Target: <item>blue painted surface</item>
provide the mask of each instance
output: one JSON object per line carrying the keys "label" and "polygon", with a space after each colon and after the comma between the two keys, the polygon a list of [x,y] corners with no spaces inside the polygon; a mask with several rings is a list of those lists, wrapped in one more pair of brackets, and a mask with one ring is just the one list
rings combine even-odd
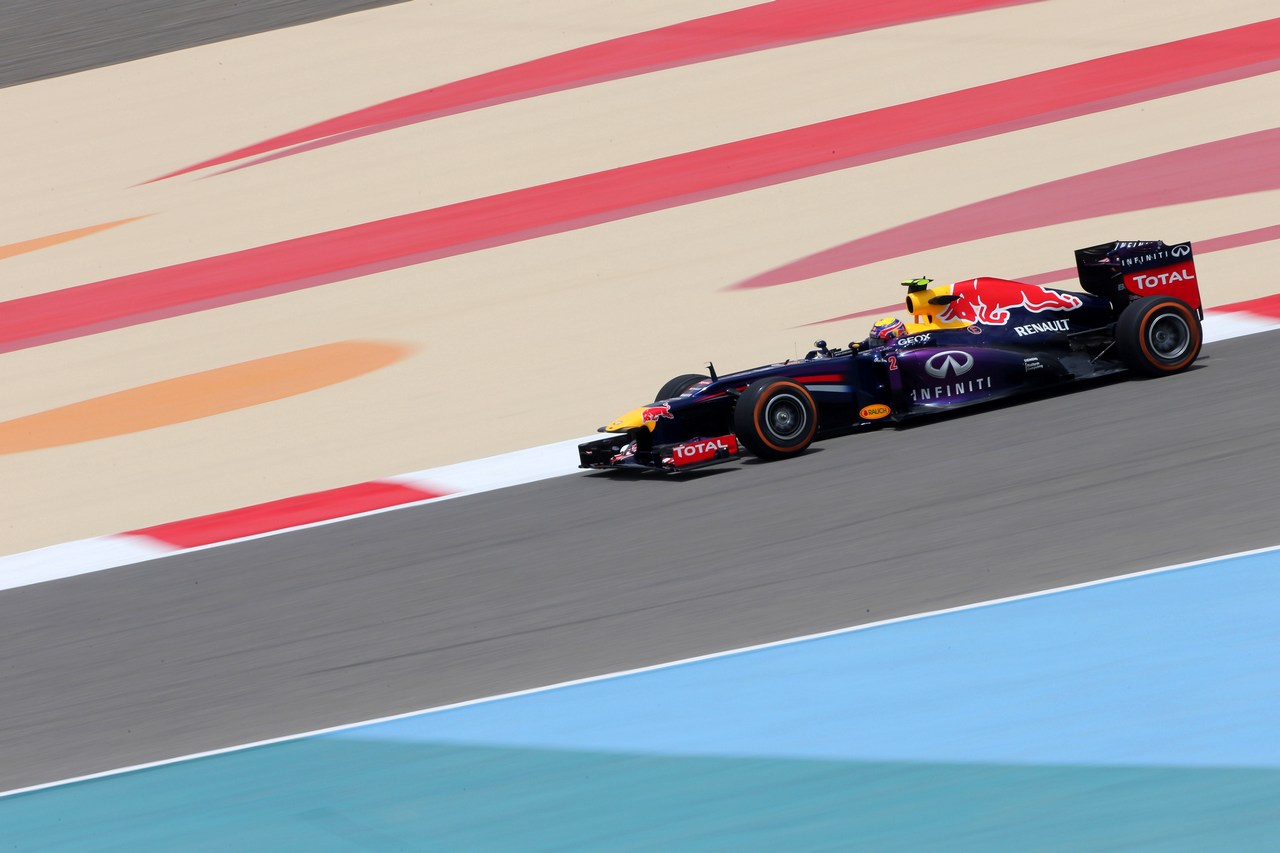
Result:
{"label": "blue painted surface", "polygon": [[1280,822],[1280,634],[1273,613],[1280,589],[1280,551],[1045,596],[904,622],[103,778],[0,799],[0,850],[365,850],[760,849],[1149,850],[1274,849]]}
{"label": "blue painted surface", "polygon": [[1280,767],[1280,620],[1280,551],[1267,553],[874,628],[351,730],[328,737],[666,754],[904,761],[1141,766]]}

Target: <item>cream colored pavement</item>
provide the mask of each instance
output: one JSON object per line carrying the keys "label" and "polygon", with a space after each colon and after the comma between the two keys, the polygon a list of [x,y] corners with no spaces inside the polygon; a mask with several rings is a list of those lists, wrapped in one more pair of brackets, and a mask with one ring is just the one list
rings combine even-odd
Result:
{"label": "cream colored pavement", "polygon": [[[295,397],[197,421],[72,446],[0,456],[0,554],[129,529],[583,435],[625,409],[647,401],[664,379],[714,360],[723,371],[803,353],[815,335],[841,342],[865,334],[866,320],[801,330],[800,324],[897,301],[903,276],[1020,275],[1071,266],[1071,249],[1111,239],[1205,239],[1277,223],[1280,193],[1263,193],[1071,223],[949,247],[805,282],[759,291],[725,292],[731,283],[858,236],[1035,184],[1277,125],[1280,73],[535,240],[0,356],[6,390],[0,421],[171,377],[339,340],[386,340],[414,346],[412,357],[371,375]],[[76,241],[1,260],[0,299],[53,290],[736,140],[1275,16],[1272,2],[1050,2],[926,22],[746,55],[525,100],[397,129],[227,174],[142,182],[201,159],[352,109],[558,51],[747,4],[651,2],[638,9],[560,0],[528,8],[474,1],[395,6],[0,91],[0,108],[24,130],[0,138],[0,162],[9,202],[0,218],[0,246],[129,216],[147,217]],[[1257,270],[1276,268],[1274,243],[1197,257],[1207,305],[1280,291]]]}

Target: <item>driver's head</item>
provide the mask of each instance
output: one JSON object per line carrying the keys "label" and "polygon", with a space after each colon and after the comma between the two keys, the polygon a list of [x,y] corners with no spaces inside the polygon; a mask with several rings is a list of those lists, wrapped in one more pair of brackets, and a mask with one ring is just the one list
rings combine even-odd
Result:
{"label": "driver's head", "polygon": [[872,344],[881,346],[892,344],[896,339],[905,335],[907,330],[905,324],[897,318],[890,316],[876,321],[871,328],[869,336]]}

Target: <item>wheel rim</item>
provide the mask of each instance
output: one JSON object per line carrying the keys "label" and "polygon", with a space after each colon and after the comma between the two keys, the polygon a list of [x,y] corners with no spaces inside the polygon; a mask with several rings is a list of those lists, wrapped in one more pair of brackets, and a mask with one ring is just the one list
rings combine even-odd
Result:
{"label": "wheel rim", "polygon": [[807,412],[801,400],[791,394],[778,394],[767,403],[764,414],[765,423],[770,433],[779,440],[788,441],[802,436],[807,426]]}
{"label": "wheel rim", "polygon": [[1158,316],[1148,328],[1147,339],[1152,352],[1159,358],[1166,361],[1175,361],[1185,354],[1191,345],[1191,331],[1186,319],[1177,314],[1168,313]]}

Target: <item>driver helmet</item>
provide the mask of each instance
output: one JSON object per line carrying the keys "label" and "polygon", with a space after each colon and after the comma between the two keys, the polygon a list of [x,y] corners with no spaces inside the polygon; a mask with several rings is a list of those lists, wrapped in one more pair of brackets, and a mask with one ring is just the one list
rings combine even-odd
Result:
{"label": "driver helmet", "polygon": [[905,324],[897,318],[891,316],[882,318],[876,321],[871,328],[869,338],[872,346],[879,346],[890,345],[897,339],[905,335],[907,331]]}

